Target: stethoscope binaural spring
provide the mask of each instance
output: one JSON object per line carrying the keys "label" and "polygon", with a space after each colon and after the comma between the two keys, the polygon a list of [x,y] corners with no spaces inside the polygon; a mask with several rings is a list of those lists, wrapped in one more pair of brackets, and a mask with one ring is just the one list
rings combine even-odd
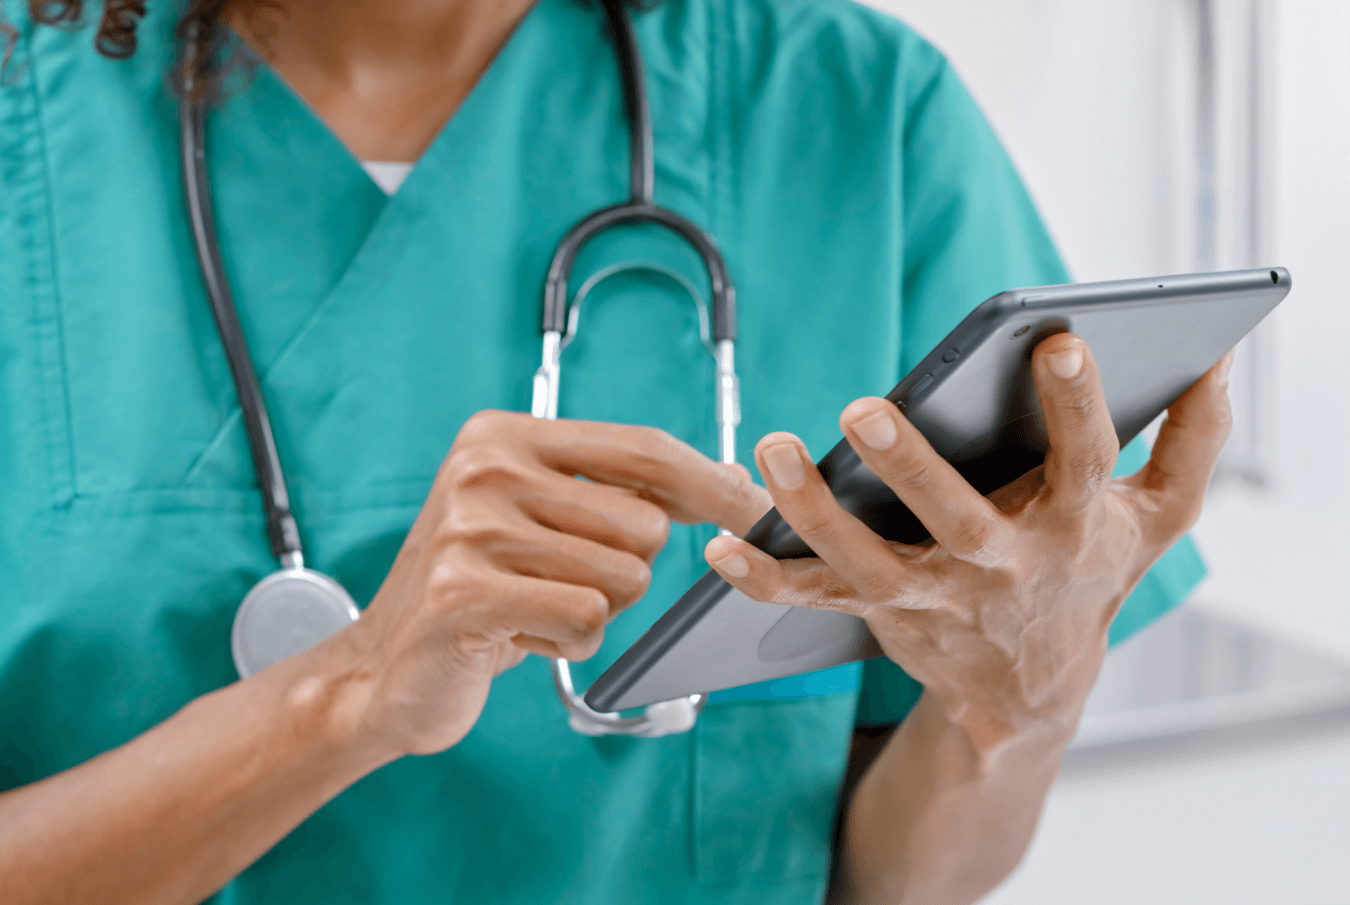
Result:
{"label": "stethoscope binaural spring", "polygon": [[[237,671],[244,678],[323,640],[359,618],[352,597],[332,578],[305,567],[302,545],[264,401],[222,265],[209,189],[204,146],[205,110],[187,83],[180,104],[180,150],[187,207],[199,269],[235,385],[264,504],[269,543],[281,567],[252,587],[239,607],[231,630],[231,648]],[[654,174],[652,129],[639,46],[622,0],[602,0],[619,65],[629,132],[630,199],[589,214],[567,232],[554,254],[544,290],[542,360],[534,378],[531,411],[536,418],[557,418],[562,352],[576,331],[582,302],[593,284],[619,267],[592,277],[569,303],[568,281],[578,254],[586,243],[610,227],[652,223],[679,235],[699,254],[707,271],[712,300],[710,313],[696,292],[691,294],[699,310],[701,333],[716,362],[716,418],[720,461],[735,463],[736,428],[739,423],[739,388],[735,368],[736,311],[734,290],[723,259],[712,239],[691,221],[653,202]],[[689,730],[707,698],[699,694],[649,705],[642,714],[630,717],[593,711],[574,690],[567,660],[552,661],[554,684],[574,730],[587,735],[616,734],[655,737]]]}

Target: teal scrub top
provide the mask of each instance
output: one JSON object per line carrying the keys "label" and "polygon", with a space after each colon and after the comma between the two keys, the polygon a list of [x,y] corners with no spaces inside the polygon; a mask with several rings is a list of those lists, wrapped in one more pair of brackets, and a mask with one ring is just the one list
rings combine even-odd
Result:
{"label": "teal scrub top", "polygon": [[[32,27],[20,2],[6,2],[19,36],[0,95],[0,616],[0,789],[38,780],[133,738],[196,697],[235,680],[227,637],[237,603],[273,567],[235,393],[193,261],[178,172],[175,101],[166,89],[174,11],[152,2],[135,57],[120,63],[97,56],[89,33]],[[207,140],[224,260],[265,390],[310,563],[338,578],[363,606],[375,593],[461,423],[478,409],[526,410],[540,347],[541,286],[556,242],[580,215],[625,197],[627,148],[618,75],[598,4],[540,0],[397,193],[387,199],[328,129],[264,64],[242,71],[209,116]],[[838,440],[837,414],[854,397],[885,392],[980,300],[1009,287],[1067,281],[1067,275],[1009,159],[947,62],[903,24],[843,0],[669,0],[636,18],[655,120],[656,198],[716,235],[739,290],[743,452],[769,430],[794,430],[817,455]],[[534,657],[497,679],[476,728],[449,752],[392,763],[340,794],[218,894],[218,903],[811,902],[820,900],[829,868],[832,818],[854,724],[899,721],[919,692],[899,668],[882,660],[718,694],[691,733],[655,740],[583,737],[569,730],[543,660]],[[653,266],[605,279],[588,300],[580,337],[564,354],[561,415],[656,425],[714,454],[714,369],[680,278],[706,284],[696,258],[673,237],[637,227],[608,235],[585,250],[577,275],[622,263]],[[675,527],[645,599],[613,622],[600,655],[575,670],[586,685],[705,570],[700,553],[712,527]],[[1119,639],[1181,600],[1203,572],[1193,548],[1183,541],[1140,583],[1112,631]]]}

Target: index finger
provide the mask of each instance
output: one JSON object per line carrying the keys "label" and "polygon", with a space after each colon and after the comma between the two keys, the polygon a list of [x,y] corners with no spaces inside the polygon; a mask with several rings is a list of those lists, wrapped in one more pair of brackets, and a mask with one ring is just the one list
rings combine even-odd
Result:
{"label": "index finger", "polygon": [[773,505],[767,491],[754,483],[745,469],[718,463],[665,431],[646,426],[570,420],[544,421],[522,413],[510,413],[512,429],[521,431],[541,463],[557,471],[632,490],[663,508],[674,520],[684,523],[711,522],[741,535]]}

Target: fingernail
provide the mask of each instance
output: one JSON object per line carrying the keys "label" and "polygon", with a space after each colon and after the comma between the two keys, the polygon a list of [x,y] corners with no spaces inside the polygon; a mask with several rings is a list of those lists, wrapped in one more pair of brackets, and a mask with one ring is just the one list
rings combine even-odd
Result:
{"label": "fingernail", "polygon": [[1076,377],[1082,369],[1084,358],[1082,348],[1076,344],[1069,349],[1047,355],[1047,365],[1053,374],[1062,379],[1070,379]]}
{"label": "fingernail", "polygon": [[1221,384],[1227,385],[1229,380],[1229,376],[1235,355],[1231,352],[1221,359],[1218,366],[1217,377]]}
{"label": "fingernail", "polygon": [[738,553],[731,553],[714,563],[721,571],[734,578],[746,578],[750,572],[750,566],[745,557]]}
{"label": "fingernail", "polygon": [[802,460],[796,446],[790,443],[779,443],[765,449],[762,455],[770,475],[777,486],[787,490],[795,489],[804,482],[805,476]]}
{"label": "fingernail", "polygon": [[852,429],[867,446],[873,449],[880,450],[889,448],[896,442],[898,434],[895,422],[886,412],[876,412],[852,424]]}

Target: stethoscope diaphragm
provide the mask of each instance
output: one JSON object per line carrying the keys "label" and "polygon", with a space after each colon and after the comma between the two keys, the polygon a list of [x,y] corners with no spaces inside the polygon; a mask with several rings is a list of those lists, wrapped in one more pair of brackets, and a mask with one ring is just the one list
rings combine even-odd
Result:
{"label": "stethoscope diaphragm", "polygon": [[250,590],[236,612],[231,634],[231,646],[235,666],[241,678],[246,678],[285,658],[314,646],[354,622],[360,614],[353,600],[341,585],[322,573],[307,568],[284,568],[265,577]]}

